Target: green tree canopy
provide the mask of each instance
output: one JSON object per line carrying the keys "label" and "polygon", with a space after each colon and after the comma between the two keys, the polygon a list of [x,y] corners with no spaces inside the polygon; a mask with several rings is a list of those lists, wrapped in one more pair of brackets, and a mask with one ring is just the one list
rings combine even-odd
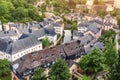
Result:
{"label": "green tree canopy", "polygon": [[74,30],[77,30],[77,22],[75,20],[73,23],[72,21],[71,30],[72,34]]}
{"label": "green tree canopy", "polygon": [[111,80],[120,80],[120,67],[119,69],[120,65],[120,51],[119,49],[117,59],[113,66],[112,65],[110,72],[109,70],[108,79]]}
{"label": "green tree canopy", "polygon": [[9,66],[10,63],[6,60],[0,60],[0,77],[7,76],[9,73],[10,75],[10,64]]}
{"label": "green tree canopy", "polygon": [[65,80],[69,80],[71,76],[72,75],[68,72],[70,72],[68,67],[65,61],[61,59],[60,59],[54,63],[51,67],[49,74],[50,78],[50,80],[62,80],[60,79]]}
{"label": "green tree canopy", "polygon": [[114,41],[113,43],[113,39],[110,38],[106,43],[106,49],[104,53],[105,60],[105,64],[107,64],[110,69],[116,61],[116,56],[117,52],[116,51],[116,46]]}
{"label": "green tree canopy", "polygon": [[99,72],[103,70],[104,70],[105,65],[104,64],[104,60],[105,60],[103,56],[103,53],[97,48],[96,48],[87,55],[83,56],[80,60],[79,65],[82,70],[87,74],[89,74]]}
{"label": "green tree canopy", "polygon": [[81,79],[78,80],[91,80],[91,78],[89,76],[83,75]]}
{"label": "green tree canopy", "polygon": [[52,2],[51,0],[52,4],[54,7],[55,12],[63,13],[67,13],[69,10],[68,2],[65,0],[52,0]]}
{"label": "green tree canopy", "polygon": [[32,80],[46,80],[46,78],[44,74],[44,69],[42,68],[38,68],[34,73]]}
{"label": "green tree canopy", "polygon": [[42,38],[42,42],[43,48],[48,47],[50,44],[50,42],[47,36],[43,39]]}
{"label": "green tree canopy", "polygon": [[3,22],[10,22],[8,21],[17,22],[24,22],[33,20],[34,21],[39,21],[43,20],[43,15],[42,17],[40,16],[38,10],[33,6],[35,5],[31,4],[33,1],[36,2],[39,0],[0,0],[0,20]]}

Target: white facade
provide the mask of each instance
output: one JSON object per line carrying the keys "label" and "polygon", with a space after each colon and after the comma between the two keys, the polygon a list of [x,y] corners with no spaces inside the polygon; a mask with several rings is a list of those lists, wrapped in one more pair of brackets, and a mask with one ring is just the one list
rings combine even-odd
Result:
{"label": "white facade", "polygon": [[103,26],[104,28],[104,30],[108,30],[113,29],[113,25],[107,25]]}
{"label": "white facade", "polygon": [[63,28],[61,27],[54,27],[55,31],[55,33],[60,34],[62,35],[63,33]]}
{"label": "white facade", "polygon": [[78,32],[79,32],[83,33],[87,31],[87,28],[79,27],[78,28]]}
{"label": "white facade", "polygon": [[47,36],[50,42],[54,42],[53,43],[57,41],[57,35],[52,36],[48,35]]}
{"label": "white facade", "polygon": [[72,37],[71,30],[64,30],[65,35],[64,33],[65,37],[64,35],[64,42],[62,43],[69,43],[71,40],[71,35]]}
{"label": "white facade", "polygon": [[12,55],[7,53],[1,52],[0,53],[0,59],[7,59],[11,62],[12,62],[20,58],[25,55],[30,53],[33,52],[37,51],[42,50],[42,43],[39,44],[34,46],[19,52]]}
{"label": "white facade", "polygon": [[0,31],[3,31],[1,21],[0,22]]}
{"label": "white facade", "polygon": [[86,4],[88,9],[91,9],[93,4],[94,4],[94,0],[87,0]]}
{"label": "white facade", "polygon": [[120,8],[120,0],[114,0],[114,7],[116,8]]}

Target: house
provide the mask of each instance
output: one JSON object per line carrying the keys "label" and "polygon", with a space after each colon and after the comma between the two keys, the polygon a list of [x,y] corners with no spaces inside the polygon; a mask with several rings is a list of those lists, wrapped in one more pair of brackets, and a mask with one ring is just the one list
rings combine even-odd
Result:
{"label": "house", "polygon": [[71,30],[64,30],[64,42],[62,43],[69,43],[72,39],[71,40],[72,37]]}
{"label": "house", "polygon": [[116,8],[120,8],[120,0],[114,0],[114,7]]}
{"label": "house", "polygon": [[104,49],[106,48],[104,43],[102,42],[94,42],[96,43],[92,44],[85,48],[85,52],[86,54],[90,52],[95,48],[98,48],[102,51],[106,50]]}
{"label": "house", "polygon": [[65,44],[60,45],[53,47],[47,48],[36,52],[30,53],[11,63],[12,79],[23,80],[27,78],[27,80],[31,79],[30,78],[30,76],[32,76],[34,72],[38,67],[49,68],[50,66],[50,65],[54,64],[54,62],[60,58],[64,59],[65,60],[71,60],[77,58],[78,58],[82,55],[84,54],[84,49],[83,49],[81,45],[80,47],[80,41],[73,41],[73,42]]}
{"label": "house", "polygon": [[64,24],[56,23],[55,23],[50,24],[54,27],[56,35],[57,34],[61,34],[62,36],[64,28]]}
{"label": "house", "polygon": [[42,42],[41,44],[35,36],[28,36],[28,37],[21,39],[20,39],[16,41],[14,41],[8,38],[0,39],[0,59],[7,59],[11,62],[15,61],[16,60],[29,53],[43,49],[42,48]]}
{"label": "house", "polygon": [[80,23],[78,26],[78,32],[80,32],[84,34],[84,35],[89,34],[90,34],[96,38],[97,40],[101,35],[102,29],[102,25],[97,22],[96,21],[96,20],[87,22],[84,23]]}
{"label": "house", "polygon": [[62,36],[64,28],[64,24],[54,22],[54,20],[52,19],[47,18],[45,19],[44,20],[44,21],[40,23],[42,27],[43,25],[44,28],[49,27],[53,27],[55,31],[56,34],[61,34]]}
{"label": "house", "polygon": [[45,30],[46,35],[48,38],[50,42],[55,43],[57,40],[57,34],[55,33],[55,29],[51,26],[44,28]]}
{"label": "house", "polygon": [[14,27],[14,23],[10,22],[9,22],[5,24],[3,24],[3,27],[4,31],[8,31],[11,30],[11,27]]}
{"label": "house", "polygon": [[103,26],[104,24],[103,29],[105,30],[114,29],[118,29],[117,21],[116,17],[110,16],[111,15],[106,15],[103,21]]}
{"label": "house", "polygon": [[41,29],[34,31],[31,30],[30,34],[31,34],[37,37],[38,39],[39,40],[45,38],[46,35],[45,30],[46,29],[42,28]]}
{"label": "house", "polygon": [[87,0],[86,4],[88,9],[91,9],[94,3],[94,0]]}
{"label": "house", "polygon": [[20,36],[18,34],[16,30],[11,30],[9,31],[1,31],[0,34],[0,38],[4,38],[9,37],[13,40],[18,40]]}
{"label": "house", "polygon": [[75,21],[79,20],[80,16],[81,17],[83,16],[81,14],[76,12],[72,12],[72,13],[65,14],[64,17],[66,19],[71,21]]}
{"label": "house", "polygon": [[80,44],[84,46],[84,47],[88,47],[91,43],[92,44],[96,42],[96,39],[90,34],[86,34],[88,35],[85,35],[81,37],[80,36],[78,40],[82,41],[81,42]]}
{"label": "house", "polygon": [[63,22],[63,19],[61,17],[57,16],[53,16],[49,19],[51,19],[56,23]]}
{"label": "house", "polygon": [[73,42],[63,44],[62,46],[64,50],[66,55],[66,59],[69,60],[73,60],[78,58],[82,56],[83,54],[84,56],[84,49],[82,45],[81,47],[81,41],[79,40],[75,41],[71,41]]}
{"label": "house", "polygon": [[54,16],[54,14],[49,12],[46,12],[44,13],[46,18],[50,18],[50,17]]}
{"label": "house", "polygon": [[80,32],[79,32],[76,30],[74,30],[73,33],[73,40],[78,40],[80,36],[81,37],[85,35],[84,34]]}
{"label": "house", "polygon": [[106,11],[109,12],[114,10],[114,8],[112,4],[106,4],[107,8]]}

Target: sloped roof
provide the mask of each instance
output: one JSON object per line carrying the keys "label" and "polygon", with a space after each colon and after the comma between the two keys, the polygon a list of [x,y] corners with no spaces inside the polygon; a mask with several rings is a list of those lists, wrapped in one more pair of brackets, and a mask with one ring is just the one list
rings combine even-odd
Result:
{"label": "sloped roof", "polygon": [[10,30],[12,31],[1,31],[0,33],[0,37],[6,37],[13,36],[17,36],[18,35],[16,31],[14,30]]}
{"label": "sloped roof", "polygon": [[22,39],[20,39],[16,41],[11,41],[4,39],[0,39],[0,44],[3,44],[1,45],[0,46],[0,50],[9,54],[14,54],[29,48],[34,46],[38,44],[40,44],[40,43],[35,36],[30,36]]}
{"label": "sloped roof", "polygon": [[45,29],[43,28],[40,29],[35,31],[32,31],[32,33],[30,33],[38,38],[43,37],[41,36],[45,36],[46,32],[45,34]]}
{"label": "sloped roof", "polygon": [[[31,53],[24,56],[20,59],[17,60],[12,63],[11,64],[13,68],[17,68],[15,69],[18,73],[21,73],[25,71],[27,67],[27,69],[32,69],[38,66],[40,66],[46,64],[48,62],[55,61],[63,56],[66,57],[66,55],[69,56],[74,54],[79,51],[79,52],[84,49],[80,46],[80,41],[73,41],[73,42],[65,44],[59,45],[57,46],[44,49],[37,52]],[[18,68],[14,67],[14,65],[15,65],[17,64],[20,65],[16,67]]]}
{"label": "sloped roof", "polygon": [[90,43],[94,38],[92,35],[88,34],[89,35],[85,35],[81,37],[79,37],[80,42],[81,40],[81,45],[86,45]]}

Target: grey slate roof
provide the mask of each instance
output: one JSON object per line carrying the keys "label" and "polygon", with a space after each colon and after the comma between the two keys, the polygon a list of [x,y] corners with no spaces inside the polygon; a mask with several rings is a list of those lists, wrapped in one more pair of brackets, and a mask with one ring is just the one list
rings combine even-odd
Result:
{"label": "grey slate roof", "polygon": [[96,24],[98,23],[91,22],[88,22],[84,23],[80,23],[78,26],[78,27],[87,28],[87,31],[91,31],[95,34],[100,31],[100,29],[98,25]]}
{"label": "grey slate roof", "polygon": [[90,43],[94,38],[92,35],[88,34],[89,35],[85,35],[81,37],[79,37],[80,42],[81,40],[81,45],[86,45]]}
{"label": "grey slate roof", "polygon": [[11,41],[4,39],[0,39],[0,44],[3,44],[1,45],[0,46],[0,50],[9,54],[14,54],[18,52],[22,51],[26,49],[34,46],[38,44],[40,44],[40,43],[35,36],[30,36],[22,39],[20,39],[16,41]]}
{"label": "grey slate roof", "polygon": [[55,34],[55,29],[51,26],[47,26],[49,27],[43,28],[45,29],[45,33],[48,35],[54,36]]}
{"label": "grey slate roof", "polygon": [[42,28],[41,29],[34,31],[33,30],[31,34],[37,37],[38,38],[42,37],[46,35],[45,30],[46,29]]}
{"label": "grey slate roof", "polygon": [[13,36],[17,36],[18,35],[16,31],[14,30],[10,30],[12,31],[1,31],[0,33],[0,37],[6,37]]}
{"label": "grey slate roof", "polygon": [[105,50],[105,46],[103,42],[97,42],[93,44],[92,44],[88,47],[85,48],[85,52],[88,53],[94,49],[94,48],[98,48],[103,51]]}
{"label": "grey slate roof", "polygon": [[73,42],[65,44],[59,45],[54,47],[46,48],[37,52],[31,53],[23,56],[22,58],[15,61],[11,63],[12,68],[14,68],[17,72],[21,74],[22,73],[27,69],[25,68],[30,69],[31,69],[31,70],[35,68],[36,67],[46,64],[46,62],[48,62],[55,61],[63,56],[66,57],[66,55],[68,56],[73,55],[79,52],[83,52],[84,50],[82,46],[81,46],[79,41],[73,41]]}
{"label": "grey slate roof", "polygon": [[61,27],[61,24],[59,23],[52,23],[53,27]]}
{"label": "grey slate roof", "polygon": [[75,36],[79,37],[83,36],[83,33],[79,32],[76,30],[73,31],[73,36]]}

